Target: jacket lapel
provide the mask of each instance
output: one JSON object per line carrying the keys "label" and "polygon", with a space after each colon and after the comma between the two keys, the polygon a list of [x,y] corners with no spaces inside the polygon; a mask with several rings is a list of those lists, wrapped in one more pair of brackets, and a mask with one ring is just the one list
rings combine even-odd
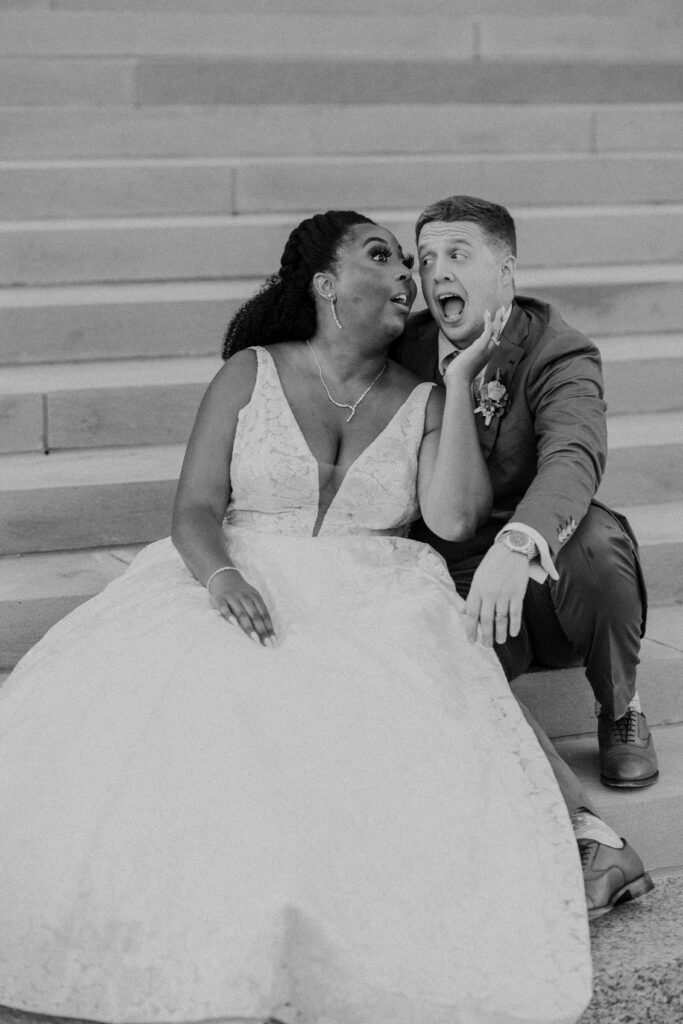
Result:
{"label": "jacket lapel", "polygon": [[[500,370],[500,378],[510,394],[512,382],[519,363],[525,353],[523,344],[528,334],[528,320],[518,305],[513,302],[511,314],[501,336],[500,342],[487,366],[484,384],[496,378],[496,373]],[[487,459],[497,439],[503,416],[494,416],[487,427],[483,415],[477,413],[475,417],[479,439],[483,456]]]}

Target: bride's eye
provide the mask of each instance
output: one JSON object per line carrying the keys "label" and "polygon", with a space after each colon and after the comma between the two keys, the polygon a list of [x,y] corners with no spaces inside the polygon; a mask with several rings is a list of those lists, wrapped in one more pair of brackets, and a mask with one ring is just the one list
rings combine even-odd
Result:
{"label": "bride's eye", "polygon": [[402,257],[402,262],[407,269],[412,270],[414,266],[415,259],[413,254],[407,254]]}
{"label": "bride's eye", "polygon": [[370,255],[372,259],[381,262],[387,262],[391,257],[391,251],[388,247],[378,245],[370,250]]}

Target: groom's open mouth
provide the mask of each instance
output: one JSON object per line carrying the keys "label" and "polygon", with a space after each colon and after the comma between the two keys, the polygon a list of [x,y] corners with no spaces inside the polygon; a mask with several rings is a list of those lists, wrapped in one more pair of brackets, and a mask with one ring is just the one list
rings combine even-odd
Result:
{"label": "groom's open mouth", "polygon": [[463,297],[455,293],[445,293],[437,296],[437,301],[440,307],[443,319],[447,323],[457,321],[461,316],[463,312],[465,304]]}

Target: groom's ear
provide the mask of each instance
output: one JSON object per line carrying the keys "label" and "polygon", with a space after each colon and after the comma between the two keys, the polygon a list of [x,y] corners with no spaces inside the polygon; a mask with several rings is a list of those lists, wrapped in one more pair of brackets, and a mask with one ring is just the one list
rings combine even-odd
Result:
{"label": "groom's ear", "polygon": [[516,265],[516,258],[512,253],[508,253],[502,261],[500,267],[501,281],[504,286],[514,286],[514,277]]}

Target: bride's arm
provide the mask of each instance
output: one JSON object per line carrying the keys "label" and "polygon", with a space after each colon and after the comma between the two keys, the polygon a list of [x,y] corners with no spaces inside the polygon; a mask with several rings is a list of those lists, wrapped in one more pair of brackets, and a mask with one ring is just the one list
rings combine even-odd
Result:
{"label": "bride's arm", "polygon": [[[174,503],[171,535],[173,543],[191,573],[205,586],[216,569],[233,565],[222,528],[223,520],[230,495],[230,466],[239,411],[250,401],[256,377],[256,354],[250,350],[236,354],[219,371],[209,386],[200,405],[187,447]],[[223,616],[263,642],[274,635],[268,611],[258,591],[247,583],[238,571],[232,569],[213,576],[209,592],[211,603]]]}
{"label": "bride's arm", "polygon": [[470,538],[489,514],[492,503],[492,489],[488,470],[480,449],[472,406],[472,381],[485,365],[494,350],[500,328],[500,310],[492,322],[488,318],[482,335],[451,362],[447,369],[444,383],[446,389],[441,423],[434,424],[434,414],[428,409],[426,431],[420,450],[418,473],[418,494],[422,516],[427,526],[437,535],[447,540],[455,541]]}

